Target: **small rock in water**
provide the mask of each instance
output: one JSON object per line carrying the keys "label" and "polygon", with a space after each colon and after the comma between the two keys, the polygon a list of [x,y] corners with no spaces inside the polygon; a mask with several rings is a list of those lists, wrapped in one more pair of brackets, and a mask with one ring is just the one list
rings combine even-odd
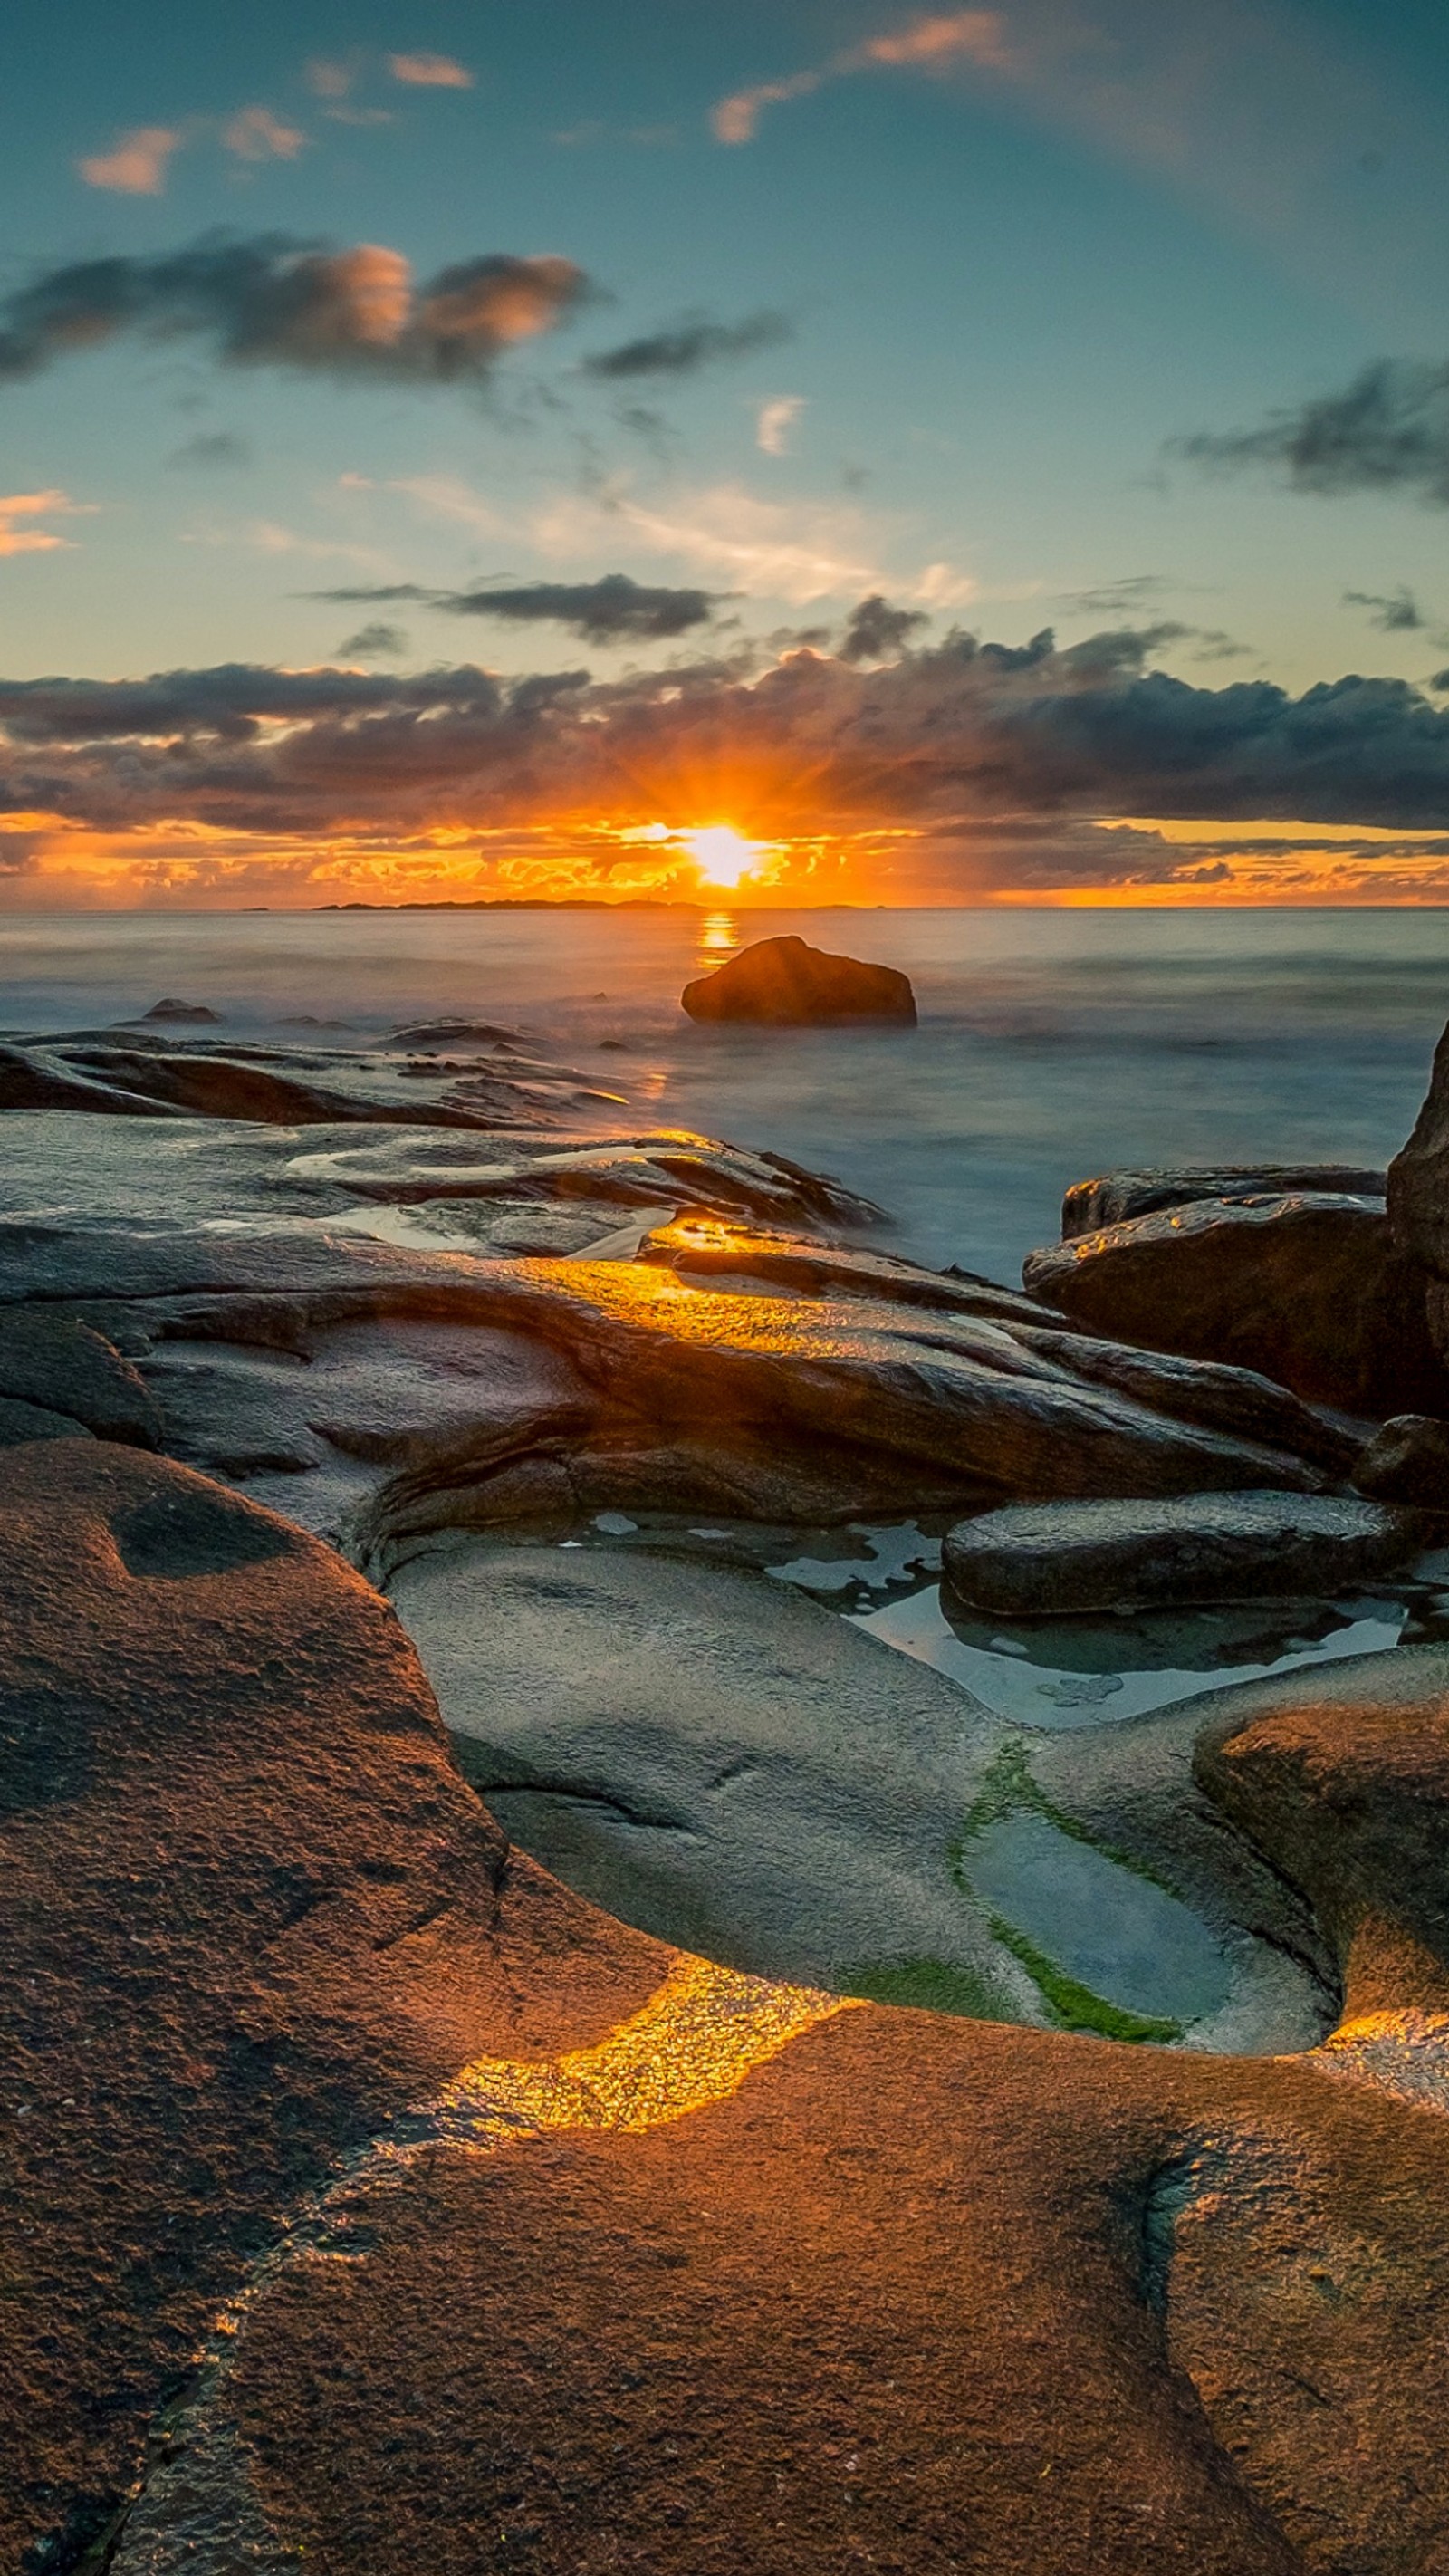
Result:
{"label": "small rock in water", "polygon": [[208,1024],[219,1025],[223,1016],[206,1006],[171,997],[163,997],[138,1020],[127,1025],[143,1025],[149,1023]]}
{"label": "small rock in water", "polygon": [[1386,1421],[1361,1453],[1354,1470],[1353,1481],[1360,1491],[1382,1502],[1414,1506],[1433,1511],[1449,1512],[1449,1421],[1421,1414],[1403,1414]]}
{"label": "small rock in water", "polygon": [[1008,1507],[959,1524],[942,1543],[946,1589],[967,1607],[997,1617],[1068,1615],[1128,1605],[1166,1606],[1334,1592],[1342,1583],[1401,1564],[1413,1553],[1420,1534],[1415,1517],[1365,1501],[1250,1491],[1202,1494],[1166,1500],[1061,1502]]}
{"label": "small rock in water", "polygon": [[687,985],[681,998],[684,1011],[695,1020],[734,1020],[773,1025],[836,1025],[875,1021],[915,1027],[918,1015],[909,978],[897,970],[820,951],[793,934],[755,942],[714,972]]}

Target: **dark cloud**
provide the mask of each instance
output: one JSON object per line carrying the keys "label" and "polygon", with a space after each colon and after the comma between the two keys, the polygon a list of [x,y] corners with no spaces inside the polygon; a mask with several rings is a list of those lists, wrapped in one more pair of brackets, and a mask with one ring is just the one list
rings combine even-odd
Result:
{"label": "dark cloud", "polygon": [[252,461],[252,450],[247,440],[228,432],[198,433],[187,441],[166,460],[171,468],[203,470],[235,470],[249,466]]}
{"label": "dark cloud", "polygon": [[925,612],[893,608],[881,594],[874,594],[862,599],[851,613],[840,649],[840,658],[849,663],[882,660],[899,654],[912,633],[930,622]]}
{"label": "dark cloud", "polygon": [[408,639],[403,629],[394,624],[379,621],[365,625],[338,646],[339,655],[348,659],[368,661],[398,659],[407,652]]}
{"label": "dark cloud", "polygon": [[1426,624],[1414,597],[1407,587],[1401,585],[1396,592],[1389,594],[1367,594],[1353,589],[1343,592],[1344,604],[1361,606],[1373,612],[1369,622],[1384,632],[1413,631],[1421,630]]}
{"label": "dark cloud", "polygon": [[555,622],[588,642],[603,645],[629,640],[659,641],[675,637],[708,622],[728,594],[699,589],[643,585],[620,573],[586,583],[534,582],[522,585],[481,587],[472,591],[426,590],[414,585],[333,589],[311,595],[335,602],[382,604],[405,599],[420,601],[452,615],[496,618],[512,622]]}
{"label": "dark cloud", "polygon": [[[0,812],[56,815],[107,831],[186,819],[214,829],[278,834],[510,826],[570,816],[637,820],[678,812],[681,780],[704,812],[748,780],[761,816],[782,833],[911,829],[966,848],[1019,831],[1039,853],[1057,833],[1105,855],[1097,817],[1260,818],[1421,831],[1441,829],[1449,806],[1449,714],[1404,680],[1351,675],[1292,694],[1265,680],[1198,686],[1153,667],[1154,629],[1112,632],[1060,650],[1048,630],[1017,648],[957,635],[874,669],[801,648],[755,679],[728,661],[668,666],[604,683],[576,670],[505,682],[472,665],[414,674],[227,666],[120,682],[50,679],[0,683]],[[1222,853],[1197,847],[1192,864],[1216,866]],[[1187,863],[1182,849],[1155,869]]]}
{"label": "dark cloud", "polygon": [[69,354],[131,332],[155,338],[201,337],[224,364],[273,365],[350,377],[432,382],[479,380],[507,345],[553,327],[585,300],[590,289],[582,271],[563,258],[489,255],[457,263],[418,285],[401,253],[371,243],[345,248],[269,235],[246,239],[216,235],[173,253],[147,257],[115,256],[46,269],[0,303],[0,380],[28,378]]}
{"label": "dark cloud", "polygon": [[722,324],[701,316],[688,316],[680,323],[596,354],[582,361],[582,373],[608,381],[650,377],[685,378],[714,363],[743,358],[780,345],[792,336],[790,323],[779,312],[763,311],[734,324]]}
{"label": "dark cloud", "polygon": [[1365,491],[1404,492],[1434,506],[1449,506],[1449,366],[1402,360],[1380,360],[1363,369],[1346,389],[1276,414],[1257,428],[1221,434],[1202,433],[1174,442],[1172,451],[1206,467],[1226,471],[1263,466],[1280,470],[1293,490],[1329,497]]}
{"label": "dark cloud", "polygon": [[1068,609],[1092,615],[1117,616],[1141,612],[1150,602],[1176,587],[1163,576],[1143,574],[1060,594],[1060,600]]}

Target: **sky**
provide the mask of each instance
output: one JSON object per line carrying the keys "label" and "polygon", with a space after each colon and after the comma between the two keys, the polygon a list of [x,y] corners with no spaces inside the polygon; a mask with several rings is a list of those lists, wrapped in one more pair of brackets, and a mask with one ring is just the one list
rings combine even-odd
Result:
{"label": "sky", "polygon": [[0,41],[0,906],[226,906],[528,898],[695,899],[725,887],[760,903],[1443,903],[1449,890],[1449,15],[1425,0],[1007,0],[997,9],[843,0],[289,0],[207,13],[175,0],[10,0]]}

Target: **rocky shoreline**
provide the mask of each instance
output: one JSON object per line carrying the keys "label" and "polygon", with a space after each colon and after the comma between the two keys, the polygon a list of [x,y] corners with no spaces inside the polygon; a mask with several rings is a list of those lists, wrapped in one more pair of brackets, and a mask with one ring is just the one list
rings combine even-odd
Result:
{"label": "rocky shoreline", "polygon": [[[0,1048],[0,1390],[6,1871],[7,2386],[0,2557],[29,2576],[293,2567],[620,2569],[1306,2570],[1376,2576],[1449,2568],[1449,2486],[1440,2459],[1449,2238],[1440,2167],[1449,2087],[1446,1654],[1435,1624],[1449,1509],[1449,1055],[1388,1182],[1355,1168],[1117,1174],[1078,1185],[1021,1289],[915,1266],[879,1248],[880,1210],[781,1158],[630,1122],[627,1102],[480,1023],[410,1029],[380,1051],[242,1047],[168,1023]],[[955,1632],[1022,1656],[1021,1623],[1115,1620],[1399,1586],[1423,1642],[1193,1691],[1116,1722],[1023,1723],[869,1616],[824,1607],[831,1552],[881,1566]]]}

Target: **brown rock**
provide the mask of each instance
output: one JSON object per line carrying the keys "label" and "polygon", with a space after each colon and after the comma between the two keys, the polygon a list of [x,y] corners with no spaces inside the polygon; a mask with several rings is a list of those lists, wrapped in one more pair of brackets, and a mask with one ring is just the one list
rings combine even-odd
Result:
{"label": "brown rock", "polygon": [[693,1019],[743,1021],[769,1025],[845,1025],[871,1021],[916,1026],[916,1007],[909,979],[900,971],[817,950],[794,934],[755,942],[713,973],[687,985],[681,1005]]}
{"label": "brown rock", "polygon": [[513,1855],[446,1762],[424,1684],[390,1614],[329,1552],[185,1471],[119,1451],[59,1444],[9,1456],[0,1567],[6,1727],[0,2082],[13,2136],[3,2181],[8,2265],[3,2563],[76,2570],[92,2550],[120,2576],[306,2562],[324,2576],[464,2576],[523,2563],[553,2576],[784,2576],[868,2564],[906,2576],[1425,2576],[1449,2563],[1449,2252],[1441,2117],[1413,2104],[1444,2061],[1399,2045],[1444,1998],[1444,1660],[1388,1656],[1334,1675],[1328,1704],[1240,1694],[1203,1772],[1262,1847],[1317,1890],[1341,1943],[1354,2022],[1333,2049],[1302,2061],[1216,2059],[831,2003],[683,1960],[597,1917]]}
{"label": "brown rock", "polygon": [[1254,1369],[1309,1400],[1363,1415],[1449,1410],[1449,1380],[1428,1337],[1422,1276],[1394,1242],[1384,1210],[1373,1201],[1350,1196],[1294,1194],[1257,1199],[1199,1201],[1127,1220],[1029,1254],[1022,1273],[1028,1292],[1058,1307],[1076,1324],[1148,1347]]}

